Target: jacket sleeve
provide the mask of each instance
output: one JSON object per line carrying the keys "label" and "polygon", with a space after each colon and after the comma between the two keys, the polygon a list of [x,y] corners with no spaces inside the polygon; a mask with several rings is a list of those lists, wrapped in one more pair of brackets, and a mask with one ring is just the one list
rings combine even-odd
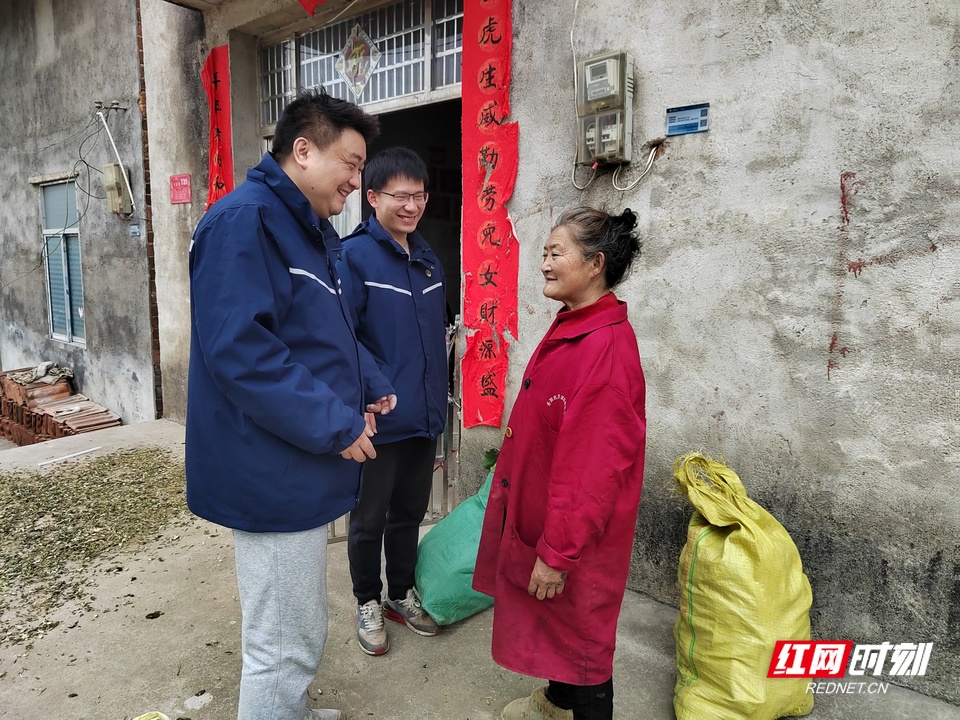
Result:
{"label": "jacket sleeve", "polygon": [[549,566],[561,571],[568,571],[578,566],[582,552],[601,537],[614,510],[624,483],[631,476],[630,471],[645,440],[645,420],[627,396],[607,383],[584,385],[570,403],[557,438],[548,481],[547,508],[543,535],[537,543],[537,554]]}
{"label": "jacket sleeve", "polygon": [[358,343],[362,377],[363,377],[365,402],[372,403],[387,395],[396,394],[395,390],[389,380],[383,374],[374,358],[362,343]]}
{"label": "jacket sleeve", "polygon": [[344,404],[337,394],[322,380],[292,358],[288,347],[273,331],[279,324],[279,305],[290,301],[290,277],[286,265],[263,231],[263,222],[257,207],[229,209],[197,231],[190,264],[194,322],[202,356],[217,388],[241,411],[261,427],[288,442],[312,453],[335,453],[349,447],[364,430],[364,420],[358,412]]}
{"label": "jacket sleeve", "polygon": [[[343,260],[337,265],[342,279],[342,289],[349,307],[355,333],[359,331],[361,319],[366,314],[367,291],[363,278],[355,264],[353,255],[349,250],[345,250]],[[380,365],[362,342],[358,342],[361,370],[364,386],[364,398],[367,403],[374,402],[385,396],[396,393],[393,386],[380,370]]]}

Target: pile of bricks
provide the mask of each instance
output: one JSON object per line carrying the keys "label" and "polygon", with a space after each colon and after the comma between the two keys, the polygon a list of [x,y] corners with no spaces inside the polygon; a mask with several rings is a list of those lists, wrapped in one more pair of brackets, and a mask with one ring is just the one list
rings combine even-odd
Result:
{"label": "pile of bricks", "polygon": [[10,379],[8,375],[25,370],[0,371],[0,435],[21,446],[97,430],[122,424],[118,416],[80,394],[73,394],[69,378],[62,377],[51,383],[38,382],[22,385]]}

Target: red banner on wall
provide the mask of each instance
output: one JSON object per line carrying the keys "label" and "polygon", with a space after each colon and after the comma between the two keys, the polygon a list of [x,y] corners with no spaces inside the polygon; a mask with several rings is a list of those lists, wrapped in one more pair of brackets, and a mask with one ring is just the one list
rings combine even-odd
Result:
{"label": "red banner on wall", "polygon": [[231,121],[229,60],[228,47],[224,44],[211,50],[203,66],[201,77],[209,104],[209,123],[210,133],[208,154],[209,170],[209,184],[207,208],[234,188]]}
{"label": "red banner on wall", "polygon": [[517,338],[518,248],[513,226],[505,205],[513,192],[518,163],[518,124],[508,121],[512,34],[511,0],[466,0],[464,11],[462,70],[463,124],[463,231],[464,325],[468,333],[467,346],[462,365],[464,428],[479,425],[501,426],[502,421],[507,371],[507,333]]}

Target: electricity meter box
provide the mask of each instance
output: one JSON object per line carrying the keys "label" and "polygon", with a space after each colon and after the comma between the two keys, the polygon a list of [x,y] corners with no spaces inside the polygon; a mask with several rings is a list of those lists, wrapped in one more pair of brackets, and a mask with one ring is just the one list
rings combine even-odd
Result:
{"label": "electricity meter box", "polygon": [[111,213],[127,215],[132,214],[132,199],[127,187],[126,169],[118,163],[109,163],[103,166],[103,183],[107,196],[108,206]]}
{"label": "electricity meter box", "polygon": [[630,162],[632,157],[632,121],[634,86],[633,72],[634,64],[632,56],[622,51],[591,57],[580,61],[578,65],[578,94],[577,101],[579,136],[577,163],[582,164]]}

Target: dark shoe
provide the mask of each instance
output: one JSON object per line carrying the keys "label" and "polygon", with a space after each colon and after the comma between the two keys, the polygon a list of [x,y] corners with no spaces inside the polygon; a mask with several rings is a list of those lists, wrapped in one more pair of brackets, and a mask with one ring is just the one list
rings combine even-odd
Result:
{"label": "dark shoe", "polygon": [[413,631],[424,636],[436,636],[440,631],[440,627],[432,617],[422,609],[420,598],[415,588],[410,588],[404,599],[395,601],[388,599],[383,602],[383,613],[388,619],[404,624]]}

